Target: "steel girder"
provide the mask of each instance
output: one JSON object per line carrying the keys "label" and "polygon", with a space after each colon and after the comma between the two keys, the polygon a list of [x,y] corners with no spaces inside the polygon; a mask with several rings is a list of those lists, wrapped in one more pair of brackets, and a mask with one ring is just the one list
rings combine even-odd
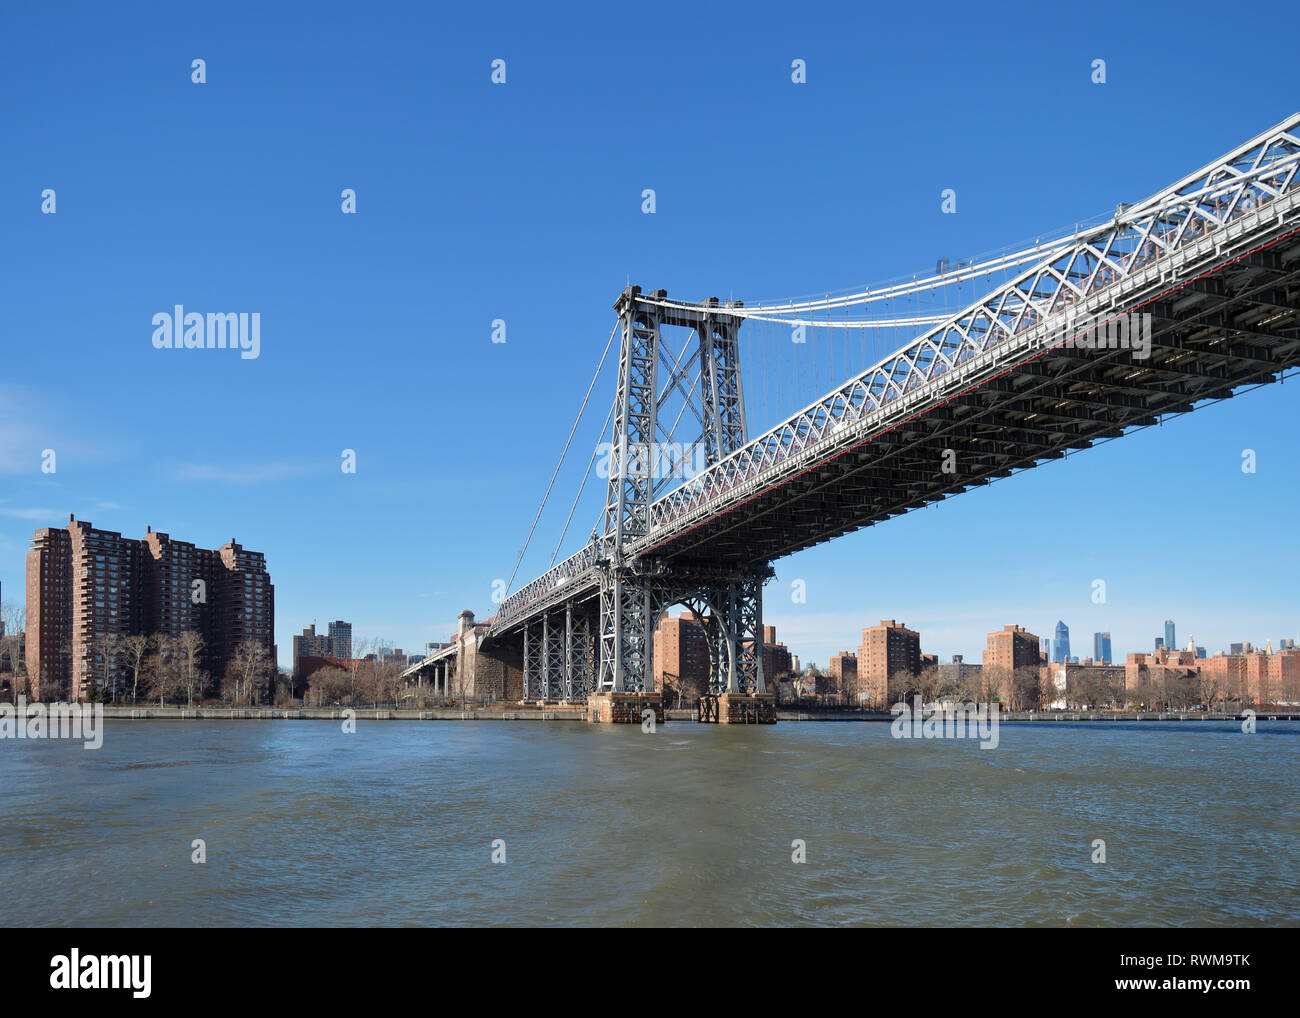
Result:
{"label": "steel girder", "polygon": [[567,700],[568,674],[568,649],[569,645],[567,620],[556,613],[543,614],[544,668],[542,685],[545,700]]}
{"label": "steel girder", "polygon": [[[1156,298],[1173,281],[1186,279],[1237,258],[1268,262],[1268,252],[1251,251],[1293,229],[1300,215],[1300,118],[1298,114],[1139,204],[1121,209],[1114,220],[1044,250],[1042,261],[765,434],[711,464],[705,472],[650,504],[648,517],[641,517],[642,490],[631,489],[638,528],[646,521],[641,537],[622,527],[619,539],[609,540],[610,524],[624,521],[609,490],[602,536],[503,602],[495,624],[510,627],[561,597],[563,584],[601,589],[600,630],[601,688],[611,688],[604,664],[616,638],[606,611],[616,612],[615,578],[606,572],[611,548],[635,559],[805,468],[872,435],[884,433],[1045,348],[1076,313],[1104,315]],[[625,422],[618,434],[655,435],[644,423],[647,405],[654,414],[654,380],[646,381],[649,345],[657,343],[659,324],[685,324],[699,329],[709,309],[667,302],[663,291],[641,298],[639,288],[628,288],[616,306],[625,324],[616,418]],[[739,309],[723,315],[732,333],[745,314]],[[621,513],[626,514],[628,489],[620,489]]]}
{"label": "steel girder", "polygon": [[652,585],[648,577],[636,570],[608,564],[601,569],[599,669],[598,691],[643,692],[652,688],[654,610]]}
{"label": "steel girder", "polygon": [[586,614],[574,614],[572,603],[568,603],[565,610],[567,640],[565,647],[566,658],[564,699],[571,701],[581,701],[586,699],[591,691],[593,646],[589,620]]}
{"label": "steel girder", "polygon": [[537,631],[539,627],[538,622],[531,622],[523,628],[523,700],[544,699],[545,694],[542,683],[542,665],[539,652],[539,635]]}
{"label": "steel girder", "polygon": [[751,489],[758,478],[778,475],[787,461],[815,445],[832,444],[841,428],[873,416],[897,416],[896,409],[911,394],[940,381],[969,377],[966,369],[994,363],[1066,326],[1073,315],[1096,312],[1112,303],[1110,294],[1158,284],[1233,247],[1244,250],[1253,238],[1297,217],[1300,200],[1300,118],[1294,117],[1148,200],[1130,208],[1108,224],[1081,233],[1069,243],[1046,253],[1043,261],[818,401],[653,504],[651,523],[656,538],[643,546],[650,548],[669,533],[711,513],[741,489]]}
{"label": "steel girder", "polygon": [[[710,656],[710,692],[763,693],[766,689],[762,657],[762,586],[774,574],[769,566],[737,570],[694,569],[654,563],[612,572],[602,585],[602,600],[602,652],[599,691],[648,692],[653,690],[653,645],[658,622],[672,605],[682,603],[703,623]],[[623,605],[624,642],[621,649],[603,653],[605,646],[618,647],[619,634],[613,612],[604,610],[607,603],[617,603],[620,597]]]}
{"label": "steel girder", "polygon": [[[737,340],[740,319],[727,312],[715,312],[717,298],[688,312],[667,313],[642,298],[639,288],[629,287],[614,306],[620,315],[621,344],[619,378],[613,413],[612,460],[600,545],[599,690],[648,692],[653,686],[653,640],[666,583],[625,564],[625,550],[629,542],[649,536],[657,463],[658,412],[664,400],[698,362],[700,370],[701,421],[707,464],[715,464],[743,445],[746,437]],[[684,368],[671,363],[663,394],[656,383],[662,325],[686,325],[694,329],[699,344]],[[662,299],[667,293],[658,290],[652,297]]]}
{"label": "steel girder", "polygon": [[702,621],[710,656],[709,693],[764,693],[766,689],[762,650],[762,587],[771,573],[770,568],[702,585],[691,595],[668,589],[660,597],[664,612],[675,600],[683,603]]}
{"label": "steel girder", "polygon": [[648,535],[650,527],[650,507],[653,490],[653,460],[657,434],[659,336],[661,313],[655,309],[646,310],[635,298],[630,287],[615,304],[620,316],[621,345],[617,389],[612,417],[612,456],[601,533],[603,551],[606,558],[621,559],[624,543],[629,539]]}
{"label": "steel girder", "polygon": [[523,697],[525,701],[550,701],[579,702],[585,700],[591,691],[591,670],[593,651],[590,621],[586,614],[575,610],[572,602],[567,602],[561,610],[548,611],[523,626]]}
{"label": "steel girder", "polygon": [[740,320],[732,315],[710,315],[705,317],[698,329],[701,363],[701,396],[705,411],[704,429],[705,461],[708,466],[716,464],[746,444],[747,437],[739,357],[738,337]]}

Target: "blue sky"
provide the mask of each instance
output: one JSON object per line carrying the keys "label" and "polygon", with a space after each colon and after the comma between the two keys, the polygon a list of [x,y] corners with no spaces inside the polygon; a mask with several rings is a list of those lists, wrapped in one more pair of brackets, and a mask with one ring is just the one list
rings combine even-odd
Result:
{"label": "blue sky", "polygon": [[[411,651],[449,632],[461,607],[490,614],[492,581],[509,575],[613,322],[611,304],[628,280],[684,297],[774,298],[845,289],[932,268],[938,257],[990,251],[1139,200],[1296,111],[1293,10],[1233,22],[1251,44],[1224,47],[1134,4],[1010,8],[1001,16],[939,2],[879,12],[836,5],[585,7],[491,4],[455,11],[428,4],[321,5],[231,4],[195,11],[160,5],[6,7],[0,17],[4,155],[0,171],[0,580],[7,600],[19,597],[31,530],[76,516],[138,538],[148,525],[209,548],[232,538],[267,554],[277,597],[277,640],[286,663],[293,632],[339,617]],[[1058,617],[1070,624],[1076,652],[1089,653],[1093,630],[1110,630],[1116,653],[1148,648],[1168,616],[1214,651],[1233,641],[1297,636],[1297,381],[1266,388],[782,561],[766,595],[766,619],[805,662],[857,645],[861,627],[891,616],[921,630],[924,651],[978,658],[987,632],[1013,621],[1048,636]],[[151,317],[180,303],[189,310],[261,313],[261,355],[153,349]],[[545,568],[613,391],[606,373],[519,576]],[[1182,8],[1178,25],[1219,23],[1221,5]],[[591,500],[581,505],[566,546],[573,550],[595,521]],[[941,189],[958,191],[958,215],[940,215]],[[356,189],[357,215],[340,213],[341,189]],[[1242,449],[1256,450],[1258,473],[1241,473]],[[656,190],[657,213],[641,214],[642,189]],[[807,84],[790,82],[793,59],[807,61]],[[57,473],[39,471],[44,448],[57,451]],[[57,191],[57,213],[40,214],[45,188]],[[342,449],[356,450],[357,473],[340,471]],[[206,60],[207,83],[190,82],[193,59]],[[1091,602],[1093,579],[1107,580],[1107,603]],[[1106,85],[1089,80],[1096,58],[1107,61]],[[506,84],[489,81],[495,58],[506,60]],[[492,320],[507,322],[507,342],[491,343]],[[792,580],[806,581],[807,603],[791,601]]]}

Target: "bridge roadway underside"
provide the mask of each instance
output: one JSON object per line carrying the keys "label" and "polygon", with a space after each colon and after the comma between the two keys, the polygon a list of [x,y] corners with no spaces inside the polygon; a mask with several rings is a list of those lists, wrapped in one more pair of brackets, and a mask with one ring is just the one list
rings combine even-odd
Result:
{"label": "bridge roadway underside", "polygon": [[1190,409],[1201,401],[1228,398],[1240,387],[1275,381],[1279,373],[1300,364],[1300,239],[1294,234],[1273,247],[1182,285],[1168,295],[1131,310],[1152,315],[1150,357],[1135,360],[1131,350],[1060,348],[1037,350],[993,377],[839,453],[652,548],[647,552],[675,568],[697,560],[715,564],[768,562],[1066,454]]}

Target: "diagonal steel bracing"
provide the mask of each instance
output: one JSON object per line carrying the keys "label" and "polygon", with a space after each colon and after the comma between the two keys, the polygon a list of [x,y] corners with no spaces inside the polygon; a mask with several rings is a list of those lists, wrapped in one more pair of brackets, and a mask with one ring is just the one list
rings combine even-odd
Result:
{"label": "diagonal steel bracing", "polygon": [[[1008,282],[753,441],[746,434],[738,357],[739,326],[747,315],[770,320],[778,308],[683,303],[629,286],[616,303],[622,344],[611,437],[614,453],[601,524],[593,542],[505,600],[488,635],[522,628],[534,691],[555,666],[546,652],[547,613],[562,619],[569,648],[564,679],[577,682],[569,617],[575,605],[595,603],[594,689],[648,690],[653,662],[653,628],[666,605],[680,601],[705,612],[715,690],[761,688],[761,585],[773,559],[1187,410],[1300,365],[1300,121],[1298,114],[1139,204],[1121,208],[1113,220],[1052,244]],[[1077,321],[1117,319],[1149,314],[1150,351],[1142,360],[1130,349],[1088,349],[1062,342]],[[700,428],[706,469],[676,486],[655,477],[656,440],[675,438],[684,422]],[[694,339],[675,356],[662,341],[665,327],[689,328]],[[941,454],[952,450],[961,468],[947,474],[937,467]],[[665,412],[669,395],[686,401],[674,420]]]}

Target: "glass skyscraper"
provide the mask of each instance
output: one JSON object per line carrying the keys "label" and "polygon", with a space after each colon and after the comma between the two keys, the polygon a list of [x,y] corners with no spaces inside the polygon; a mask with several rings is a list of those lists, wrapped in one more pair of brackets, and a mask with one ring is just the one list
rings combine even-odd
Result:
{"label": "glass skyscraper", "polygon": [[1175,625],[1172,620],[1166,619],[1164,623],[1164,646],[1171,650],[1177,650],[1177,644],[1175,634]]}
{"label": "glass skyscraper", "polygon": [[1099,632],[1094,634],[1094,662],[1107,664],[1111,663],[1111,634]]}
{"label": "glass skyscraper", "polygon": [[1055,638],[1052,659],[1053,663],[1068,663],[1070,655],[1069,636],[1069,630],[1064,622],[1058,620],[1055,631]]}

